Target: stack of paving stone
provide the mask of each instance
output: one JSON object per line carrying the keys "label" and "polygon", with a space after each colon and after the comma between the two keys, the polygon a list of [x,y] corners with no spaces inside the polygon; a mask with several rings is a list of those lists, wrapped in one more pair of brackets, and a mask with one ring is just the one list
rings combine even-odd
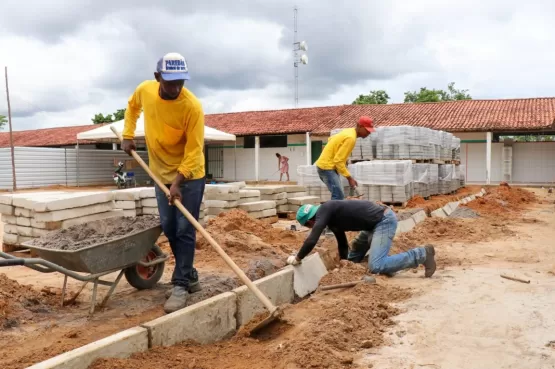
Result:
{"label": "stack of paving stone", "polygon": [[123,216],[123,210],[115,208],[113,192],[38,192],[0,195],[0,213],[2,213],[2,221],[6,224],[4,228],[3,243],[7,245],[17,246],[24,242],[40,237],[50,231],[112,217]]}
{"label": "stack of paving stone", "polygon": [[134,188],[118,190],[113,191],[114,194],[115,206],[118,209],[122,209],[124,216],[130,217],[134,217],[139,216],[143,214],[143,206],[140,194],[142,190],[146,190],[151,191],[145,187],[137,187],[139,188]]}
{"label": "stack of paving stone", "polygon": [[452,148],[453,140],[453,135],[450,133],[442,131],[440,131],[441,143],[441,150],[440,159],[443,160],[452,160],[453,152]]}
{"label": "stack of paving stone", "polygon": [[460,178],[459,176],[460,182],[460,187],[464,187],[466,184],[466,166],[464,165],[460,165],[459,172],[460,170]]}
{"label": "stack of paving stone", "polygon": [[382,127],[375,132],[376,148],[376,159],[383,159],[392,160],[399,159],[434,159],[435,151],[431,145],[432,137],[432,130],[423,127],[403,126],[394,126],[392,127]]}
{"label": "stack of paving stone", "polygon": [[261,201],[239,204],[238,208],[247,212],[249,216],[258,219],[262,219],[276,216],[277,214],[276,206],[276,202],[271,200],[261,200]]}
{"label": "stack of paving stone", "polygon": [[154,187],[150,187],[148,188],[143,188],[139,191],[139,195],[141,203],[142,208],[141,213],[144,215],[159,215],[158,206]]}
{"label": "stack of paving stone", "polygon": [[315,196],[302,196],[300,197],[296,197],[288,198],[287,201],[288,207],[288,211],[290,211],[297,212],[301,205],[310,204],[317,205],[321,203],[321,199],[319,197]]}
{"label": "stack of paving stone", "polygon": [[453,136],[452,139],[452,159],[456,160],[460,160],[460,151],[461,139],[455,136]]}
{"label": "stack of paving stone", "polygon": [[248,190],[243,189],[239,190],[239,197],[238,204],[240,204],[259,201],[261,200],[261,195],[259,190]]}
{"label": "stack of paving stone", "polygon": [[455,165],[451,164],[439,164],[438,176],[439,178],[438,182],[439,182],[438,192],[441,194],[447,194],[453,191],[452,188],[452,183],[455,178],[454,176],[455,170]]}
{"label": "stack of paving stone", "polygon": [[227,212],[238,207],[240,198],[240,186],[233,184],[217,184],[213,185],[206,185],[204,195],[204,204],[206,208],[206,215],[212,216],[216,216],[223,212]]}
{"label": "stack of paving stone", "polygon": [[452,180],[451,181],[450,192],[454,192],[455,191],[459,188],[461,187],[460,184],[460,165],[458,165],[452,164],[453,172]]}
{"label": "stack of paving stone", "polygon": [[429,170],[428,172],[429,176],[429,180],[428,187],[429,195],[438,195],[439,193],[439,165],[437,164],[428,164],[429,166]]}
{"label": "stack of paving stone", "polygon": [[425,163],[412,163],[413,181],[413,189],[414,195],[418,195],[424,198],[430,197],[429,183],[430,177],[429,173],[431,164]]}
{"label": "stack of paving stone", "polygon": [[354,177],[362,188],[363,196],[367,193],[367,198],[372,201],[381,201],[387,203],[402,203],[408,201],[413,195],[413,188],[412,184],[413,180],[412,166],[412,162],[407,160],[390,160],[385,161],[377,160],[378,161],[360,162],[353,165],[352,172]]}

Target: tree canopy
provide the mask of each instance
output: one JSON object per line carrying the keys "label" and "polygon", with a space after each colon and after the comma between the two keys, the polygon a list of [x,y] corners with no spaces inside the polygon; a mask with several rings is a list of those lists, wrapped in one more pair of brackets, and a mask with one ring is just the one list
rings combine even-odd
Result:
{"label": "tree canopy", "polygon": [[114,122],[119,121],[124,119],[124,117],[126,109],[118,109],[115,113],[104,116],[102,113],[97,114],[90,120],[95,124],[111,123]]}
{"label": "tree canopy", "polygon": [[434,102],[450,101],[463,100],[470,100],[473,98],[468,94],[468,90],[463,90],[454,88],[455,84],[456,83],[452,82],[448,84],[447,90],[435,89],[430,89],[423,87],[418,91],[408,91],[404,93],[404,102],[407,103]]}
{"label": "tree canopy", "polygon": [[374,90],[369,92],[369,94],[365,95],[361,94],[353,101],[352,105],[373,104],[387,104],[390,98],[386,91],[382,90]]}
{"label": "tree canopy", "polygon": [[8,122],[7,117],[3,115],[0,115],[0,129],[4,129],[3,128]]}

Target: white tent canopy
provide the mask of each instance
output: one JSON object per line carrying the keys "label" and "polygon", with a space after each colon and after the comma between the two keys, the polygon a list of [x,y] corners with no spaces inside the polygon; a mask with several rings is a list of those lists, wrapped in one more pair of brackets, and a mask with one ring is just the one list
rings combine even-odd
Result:
{"label": "white tent canopy", "polygon": [[[77,134],[77,140],[118,142],[117,138],[112,131],[110,127],[114,126],[118,132],[123,132],[124,125],[124,121],[123,120],[107,125],[101,127]],[[227,133],[205,126],[205,141],[236,141],[235,135]],[[139,140],[143,140],[145,135],[144,128],[144,119],[142,113],[136,124],[135,138]]]}

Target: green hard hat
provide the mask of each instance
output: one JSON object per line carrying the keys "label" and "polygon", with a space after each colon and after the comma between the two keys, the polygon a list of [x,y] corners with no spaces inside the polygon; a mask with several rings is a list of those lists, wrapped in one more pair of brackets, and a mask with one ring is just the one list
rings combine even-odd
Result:
{"label": "green hard hat", "polygon": [[321,205],[317,205],[305,204],[307,205],[303,205],[298,209],[297,213],[296,218],[299,223],[304,226],[308,220],[309,220],[314,217],[316,213],[320,206]]}

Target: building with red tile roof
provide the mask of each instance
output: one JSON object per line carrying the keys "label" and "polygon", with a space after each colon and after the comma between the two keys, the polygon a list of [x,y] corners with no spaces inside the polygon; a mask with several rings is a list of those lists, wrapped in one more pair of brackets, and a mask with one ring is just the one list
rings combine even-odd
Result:
{"label": "building with red tile roof", "polygon": [[[20,131],[13,131],[13,144],[17,147],[57,147],[72,146],[77,144],[77,134],[97,128],[102,125],[86,125],[82,126],[60,127]],[[0,132],[0,148],[10,147],[10,136],[6,126],[4,127],[4,131]],[[80,141],[80,144],[89,144],[92,142],[86,142]]]}

